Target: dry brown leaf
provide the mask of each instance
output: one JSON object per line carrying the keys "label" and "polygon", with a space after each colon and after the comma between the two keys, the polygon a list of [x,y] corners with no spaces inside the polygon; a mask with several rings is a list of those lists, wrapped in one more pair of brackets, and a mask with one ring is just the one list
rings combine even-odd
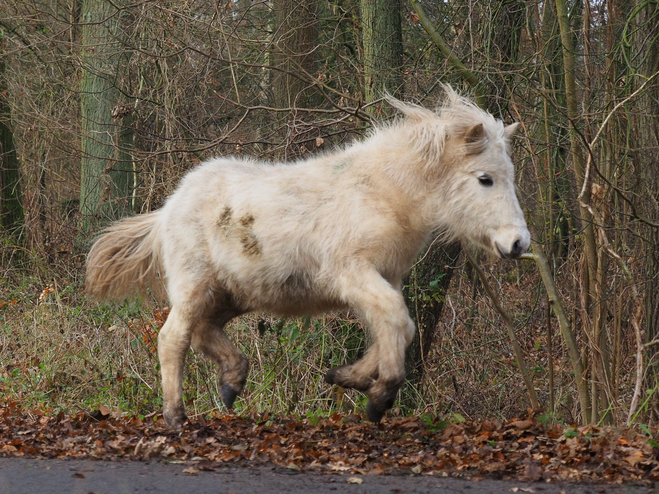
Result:
{"label": "dry brown leaf", "polygon": [[489,420],[485,419],[481,425],[481,429],[484,431],[492,432],[501,429],[501,424],[499,421],[495,420]]}
{"label": "dry brown leaf", "polygon": [[632,466],[636,466],[636,464],[642,461],[643,461],[644,457],[643,453],[640,449],[636,449],[631,455],[627,456],[624,460]]}
{"label": "dry brown leaf", "polygon": [[517,420],[519,421],[514,421],[509,424],[520,430],[527,430],[534,426],[534,422],[531,420]]}

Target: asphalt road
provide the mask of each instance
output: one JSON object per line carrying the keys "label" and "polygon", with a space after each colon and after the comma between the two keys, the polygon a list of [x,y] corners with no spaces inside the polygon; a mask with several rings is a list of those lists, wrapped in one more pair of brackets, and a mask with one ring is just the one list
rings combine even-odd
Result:
{"label": "asphalt road", "polygon": [[574,493],[636,494],[659,493],[659,487],[640,484],[625,484],[621,485],[532,483],[487,480],[475,481],[424,476],[367,476],[302,473],[278,467],[228,467],[212,471],[198,471],[190,464],[163,463],[159,462],[71,460],[41,460],[17,458],[0,458],[0,494],[48,494],[52,493],[97,494],[151,493],[174,494],[293,494],[312,493],[331,494],[342,493],[353,494],[398,493],[407,494],[444,493],[495,494],[512,492],[545,494]]}

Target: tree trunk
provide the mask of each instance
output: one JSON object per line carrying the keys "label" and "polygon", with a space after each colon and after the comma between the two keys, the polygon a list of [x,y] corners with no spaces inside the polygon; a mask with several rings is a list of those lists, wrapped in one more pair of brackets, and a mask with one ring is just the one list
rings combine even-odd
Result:
{"label": "tree trunk", "polygon": [[119,105],[120,99],[118,81],[122,47],[118,40],[120,12],[107,0],[84,0],[82,6],[83,75],[81,85],[81,118],[82,140],[80,210],[82,215],[83,229],[89,231],[102,221],[123,216],[129,209],[132,172],[132,162],[120,155],[118,143],[122,120],[127,110]]}
{"label": "tree trunk", "polygon": [[[565,0],[555,0],[556,9],[562,45],[565,85],[565,94],[568,117],[570,121],[569,126],[571,155],[576,179],[576,189],[583,194],[580,198],[580,218],[584,236],[584,253],[585,259],[582,291],[583,295],[584,330],[588,331],[589,321],[592,316],[593,304],[596,299],[596,290],[598,266],[598,254],[592,215],[584,205],[591,204],[591,190],[590,181],[593,177],[586,177],[585,163],[579,131],[575,126],[581,121],[577,97],[574,43]],[[598,414],[596,399],[592,396],[590,417],[587,410],[582,410],[582,421],[585,423],[589,421],[597,422]],[[599,348],[599,344],[594,341],[590,343],[596,352]]]}
{"label": "tree trunk", "polygon": [[474,72],[465,66],[459,58],[455,54],[452,47],[447,43],[443,37],[434,27],[430,19],[418,0],[409,0],[418,17],[420,23],[426,31],[442,54],[444,55],[449,63],[465,82],[471,87],[474,92],[476,101],[481,108],[485,109],[487,106],[480,84],[479,79]]}
{"label": "tree trunk", "polygon": [[416,384],[421,381],[424,371],[424,365],[430,349],[436,338],[437,328],[445,302],[446,294],[450,285],[455,266],[461,251],[461,246],[458,242],[445,246],[431,247],[426,256],[412,269],[404,291],[410,313],[417,326],[417,333],[407,352],[407,378],[410,383]]}
{"label": "tree trunk", "polygon": [[543,102],[544,125],[542,130],[546,147],[546,159],[548,175],[547,192],[549,245],[547,254],[553,272],[556,264],[555,259],[567,255],[571,235],[569,222],[578,215],[577,210],[566,173],[566,148],[559,144],[564,141],[565,130],[563,125],[555,125],[555,122],[563,120],[561,115],[556,110],[555,105],[564,107],[564,86],[563,69],[560,65],[560,34],[554,0],[547,0],[543,6],[540,40],[544,67],[542,75],[544,93]]}
{"label": "tree trunk", "polygon": [[[570,138],[572,159],[577,182],[577,187],[580,192],[586,179],[583,153],[579,133],[575,126],[580,120],[580,113],[578,105],[576,86],[575,56],[573,39],[567,14],[567,8],[565,0],[555,0],[557,14],[563,51],[563,59],[565,83],[565,94],[568,118],[570,119]],[[592,290],[594,286],[594,280],[597,269],[597,251],[592,217],[589,211],[584,207],[580,207],[582,227],[584,232],[585,252],[588,269],[588,281],[591,288],[587,294],[589,306],[592,301]],[[591,195],[590,182],[584,186],[583,202],[589,205]]]}
{"label": "tree trunk", "polygon": [[[0,59],[0,227],[11,234],[18,234],[24,221],[20,182],[20,171],[11,124],[11,110],[7,98],[7,85],[5,81],[6,59],[4,55]],[[0,49],[4,43],[0,38]]]}
{"label": "tree trunk", "polygon": [[[659,81],[655,80],[638,102],[637,106],[638,112],[636,123],[637,140],[635,158],[638,168],[637,196],[641,201],[639,212],[642,216],[655,222],[659,221],[659,174],[657,170],[659,151]],[[648,342],[659,338],[659,229],[655,226],[643,225],[641,237],[645,239],[643,260],[644,264],[643,274],[647,277],[642,280],[645,290],[645,318],[646,338]],[[659,47],[656,42],[659,23],[659,6],[655,3],[647,3],[644,10],[640,12],[637,21],[639,27],[633,53],[645,54],[640,69],[645,76],[649,77],[659,71]],[[659,346],[655,345],[649,348],[647,389],[655,389],[659,384]],[[654,421],[659,417],[659,393],[655,391],[653,401]]]}
{"label": "tree trunk", "polygon": [[272,64],[277,69],[274,73],[272,82],[275,104],[281,108],[305,108],[313,106],[312,99],[315,93],[311,78],[315,70],[317,42],[317,0],[274,0],[275,18],[275,34],[273,40]]}
{"label": "tree trunk", "polygon": [[489,51],[495,74],[490,84],[490,90],[486,97],[488,104],[488,111],[497,117],[504,119],[510,99],[510,89],[516,86],[513,83],[514,69],[517,65],[517,59],[521,43],[522,30],[525,25],[526,4],[525,0],[500,0],[491,10],[491,39],[489,45]]}
{"label": "tree trunk", "polygon": [[278,126],[285,130],[285,150],[284,159],[294,159],[315,149],[314,140],[319,135],[314,127],[309,125],[305,113],[299,113],[297,109],[315,107],[320,103],[319,93],[316,89],[313,80],[316,75],[316,56],[318,32],[317,27],[317,0],[274,0],[273,5],[275,12],[275,29],[272,42],[271,61],[273,68],[271,81],[273,94],[274,106],[289,111],[279,114],[275,117]]}
{"label": "tree trunk", "polygon": [[[414,339],[407,352],[408,382],[413,385],[418,384],[423,376],[424,363],[435,337],[436,329],[444,303],[446,290],[450,284],[454,266],[461,248],[457,243],[447,247],[431,247],[429,252],[421,258],[412,270],[405,288],[405,293],[410,314],[417,326],[417,331]],[[401,6],[399,0],[361,0],[363,60],[364,70],[364,87],[365,102],[370,103],[383,96],[385,91],[395,96],[401,96],[403,80],[400,70],[403,60],[402,29],[400,12]]]}
{"label": "tree trunk", "polygon": [[395,96],[402,95],[403,81],[401,70],[403,63],[403,50],[400,0],[361,0],[362,33],[364,76],[364,96],[367,103],[376,100],[384,95],[385,91]]}

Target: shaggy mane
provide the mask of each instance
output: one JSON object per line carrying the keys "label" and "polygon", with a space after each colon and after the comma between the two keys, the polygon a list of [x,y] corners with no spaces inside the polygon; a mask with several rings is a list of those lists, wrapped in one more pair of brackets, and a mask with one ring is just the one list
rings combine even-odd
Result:
{"label": "shaggy mane", "polygon": [[[499,139],[505,139],[503,122],[495,118],[489,113],[480,108],[471,100],[461,95],[448,85],[442,85],[444,96],[436,108],[434,112],[414,103],[404,102],[390,95],[386,95],[387,102],[400,111],[409,119],[420,122],[425,120],[430,122],[438,118],[442,119],[447,125],[447,135],[462,132],[476,124],[482,123],[486,133],[490,138]],[[390,124],[393,128],[404,124],[404,119],[399,119]]]}

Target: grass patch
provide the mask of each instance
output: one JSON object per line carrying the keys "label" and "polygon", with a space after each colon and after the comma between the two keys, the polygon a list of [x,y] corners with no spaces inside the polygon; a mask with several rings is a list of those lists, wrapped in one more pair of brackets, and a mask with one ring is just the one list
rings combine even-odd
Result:
{"label": "grass patch", "polygon": [[[168,315],[168,307],[153,308],[133,302],[120,305],[97,304],[84,296],[80,283],[44,283],[38,279],[23,278],[21,283],[1,292],[0,316],[2,323],[0,334],[0,399],[5,402],[19,401],[25,409],[37,408],[68,412],[95,408],[102,404],[112,410],[144,415],[162,411],[162,401],[157,353],[157,336]],[[353,411],[363,399],[357,392],[334,390],[324,382],[324,374],[330,367],[354,360],[362,354],[366,344],[364,334],[356,320],[331,316],[285,320],[251,315],[232,321],[227,333],[250,360],[250,374],[245,390],[234,406],[237,413],[282,412],[303,415]],[[189,416],[202,415],[224,410],[220,397],[215,365],[192,350],[186,362],[184,385],[184,398]]]}
{"label": "grass patch", "polygon": [[[24,272],[5,267],[0,276],[0,404],[19,402],[24,408],[71,412],[94,409],[101,405],[118,412],[144,416],[162,411],[159,365],[156,353],[158,332],[166,320],[169,309],[132,302],[119,305],[99,304],[86,298],[82,286],[82,257],[56,269],[40,266]],[[423,379],[415,386],[405,384],[391,414],[441,417],[447,419],[511,418],[525,413],[528,406],[525,387],[517,370],[504,324],[464,270],[458,270],[448,291],[444,313],[423,368]],[[329,368],[354,361],[361,357],[369,343],[359,320],[350,313],[282,320],[268,315],[254,314],[232,321],[226,332],[249,359],[250,370],[246,388],[234,406],[238,414],[291,414],[315,420],[337,411],[347,414],[364,412],[366,399],[362,393],[327,385],[323,378]],[[510,265],[495,264],[489,270],[502,269],[501,276],[510,278],[501,297],[515,319],[519,338],[531,369],[541,403],[548,403],[545,313],[535,272],[512,270]],[[226,412],[221,402],[215,364],[192,351],[185,364],[184,398],[188,414],[205,416]],[[578,407],[566,349],[555,335],[554,353],[556,409],[545,414],[548,421],[573,421]]]}

